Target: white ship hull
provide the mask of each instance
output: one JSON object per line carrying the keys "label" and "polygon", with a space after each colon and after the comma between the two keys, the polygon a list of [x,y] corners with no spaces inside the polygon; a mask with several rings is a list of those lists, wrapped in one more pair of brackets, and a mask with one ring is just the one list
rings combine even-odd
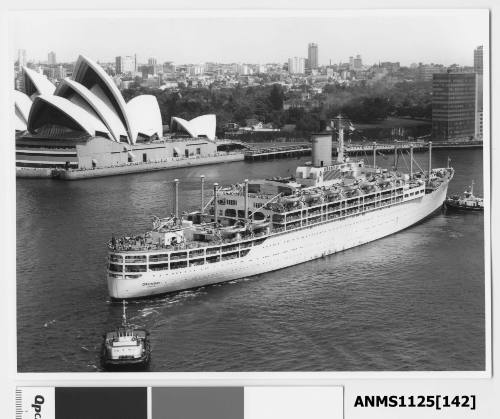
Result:
{"label": "white ship hull", "polygon": [[253,247],[246,256],[219,262],[170,270],[145,272],[137,279],[108,277],[108,288],[110,296],[118,299],[137,298],[204,286],[251,276],[295,265],[364,244],[398,232],[419,222],[441,207],[445,199],[449,181],[444,181],[434,192],[394,205],[337,220],[330,221],[279,234],[269,236],[262,244]]}

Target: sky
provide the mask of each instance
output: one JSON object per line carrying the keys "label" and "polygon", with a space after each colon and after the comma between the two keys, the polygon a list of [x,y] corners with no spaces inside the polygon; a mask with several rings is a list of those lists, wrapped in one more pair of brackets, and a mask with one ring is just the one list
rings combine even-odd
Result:
{"label": "sky", "polygon": [[116,12],[17,12],[9,17],[9,35],[12,61],[17,59],[17,49],[26,49],[28,60],[46,61],[48,52],[55,51],[58,62],[74,62],[80,52],[100,62],[112,62],[116,56],[137,54],[139,62],[146,62],[149,57],[155,57],[159,62],[172,61],[176,64],[214,62],[268,63],[275,62],[281,63],[294,56],[307,57],[307,47],[310,42],[318,43],[320,65],[349,61],[349,56],[360,54],[365,65],[383,61],[398,61],[404,66],[415,62],[468,65],[473,65],[473,50],[479,45],[487,45],[489,33],[487,12],[470,10],[426,11],[357,11],[353,12],[338,11],[325,13],[270,13],[249,15],[242,12],[212,12],[194,14],[163,12],[122,13]]}

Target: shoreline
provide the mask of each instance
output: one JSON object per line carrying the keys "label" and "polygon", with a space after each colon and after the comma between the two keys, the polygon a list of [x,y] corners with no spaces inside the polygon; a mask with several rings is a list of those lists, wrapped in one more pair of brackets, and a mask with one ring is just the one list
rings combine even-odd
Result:
{"label": "shoreline", "polygon": [[141,162],[133,163],[121,166],[107,167],[83,170],[73,169],[35,168],[16,167],[16,177],[21,178],[49,178],[61,180],[77,180],[104,177],[121,175],[135,173],[140,173],[194,166],[218,164],[240,161],[244,160],[244,153],[232,153],[232,154],[194,158],[182,158],[158,162],[149,162],[145,163]]}

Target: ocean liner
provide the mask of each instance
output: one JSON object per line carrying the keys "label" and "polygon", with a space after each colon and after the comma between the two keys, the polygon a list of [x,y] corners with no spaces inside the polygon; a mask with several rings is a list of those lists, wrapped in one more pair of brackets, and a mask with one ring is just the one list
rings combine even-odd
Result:
{"label": "ocean liner", "polygon": [[[413,171],[413,147],[410,145],[410,173],[401,173],[397,167],[397,148],[395,154],[395,167],[389,170],[376,166],[376,148],[373,152],[373,165],[366,165],[363,159],[356,160],[349,158],[344,151],[344,122],[340,116],[332,122],[332,132],[314,135],[312,139],[312,163],[297,167],[293,177],[244,181],[238,184],[220,187],[215,182],[211,199],[204,204],[204,177],[201,178],[201,202],[199,210],[179,215],[178,200],[179,181],[175,180],[175,213],[165,219],[155,218],[152,229],[139,236],[112,238],[108,245],[107,283],[110,296],[115,299],[138,298],[209,285],[251,276],[295,265],[361,245],[398,232],[417,223],[441,207],[446,197],[448,185],[454,173],[451,167],[433,169],[431,165],[432,143],[429,143],[429,159],[428,170]],[[338,137],[337,160],[332,162],[332,137],[336,133]]]}

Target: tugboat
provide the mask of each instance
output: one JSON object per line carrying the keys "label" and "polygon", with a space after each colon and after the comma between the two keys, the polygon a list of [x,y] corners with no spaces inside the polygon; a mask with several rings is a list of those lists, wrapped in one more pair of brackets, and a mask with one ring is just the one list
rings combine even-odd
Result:
{"label": "tugboat", "polygon": [[466,190],[462,196],[457,195],[453,195],[449,197],[445,200],[445,204],[447,208],[451,208],[455,209],[471,211],[484,211],[484,203],[482,198],[474,196],[473,192],[474,182],[473,180],[471,184],[470,191]]}
{"label": "tugboat", "polygon": [[122,325],[115,330],[106,333],[103,337],[103,341],[101,353],[101,364],[104,369],[110,371],[120,370],[124,371],[137,370],[145,370],[149,366],[151,351],[148,330],[136,328],[127,323],[126,312],[126,303],[124,299],[123,304]]}

